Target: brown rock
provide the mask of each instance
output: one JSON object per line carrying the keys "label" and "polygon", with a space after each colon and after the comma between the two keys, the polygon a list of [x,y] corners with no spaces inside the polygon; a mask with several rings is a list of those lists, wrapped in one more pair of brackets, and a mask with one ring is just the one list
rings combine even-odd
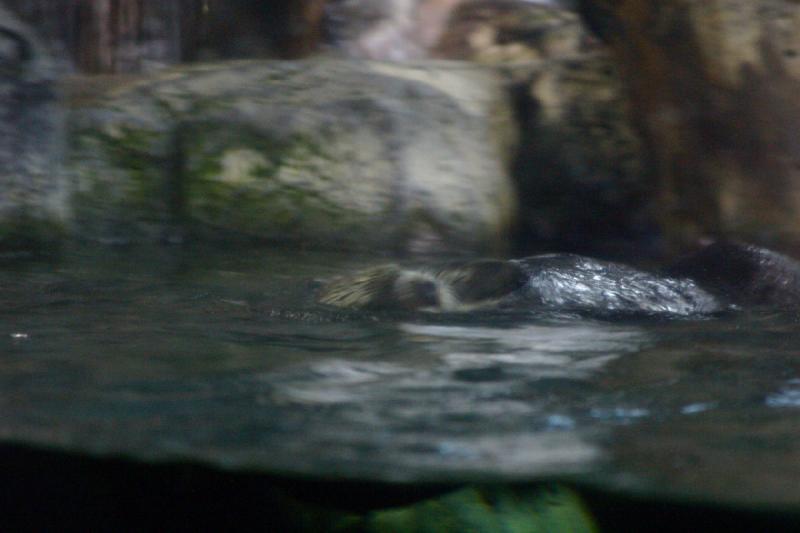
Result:
{"label": "brown rock", "polygon": [[470,60],[491,64],[536,61],[558,58],[575,57],[598,45],[583,26],[576,12],[557,6],[512,0],[472,0],[461,3],[453,12],[445,30],[432,52],[435,57]]}
{"label": "brown rock", "polygon": [[718,234],[767,243],[800,241],[800,136],[796,133],[800,122],[800,3],[786,0],[747,1],[743,0],[666,0],[658,2],[643,0],[584,0],[582,10],[594,28],[610,42],[629,87],[636,121],[648,144],[659,183],[658,201],[663,227],[675,247],[705,236]]}
{"label": "brown rock", "polygon": [[590,54],[579,58],[548,62],[533,73],[524,85],[520,109],[523,126],[516,172],[520,201],[523,239],[546,247],[591,253],[607,250],[608,246],[645,239],[653,229],[647,198],[652,194],[652,179],[647,171],[642,143],[630,119],[628,102],[616,67],[606,54]]}

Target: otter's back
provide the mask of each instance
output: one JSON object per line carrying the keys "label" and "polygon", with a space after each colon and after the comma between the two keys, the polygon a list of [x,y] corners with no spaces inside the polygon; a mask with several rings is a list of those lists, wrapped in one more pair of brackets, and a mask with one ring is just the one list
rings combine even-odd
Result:
{"label": "otter's back", "polygon": [[690,279],[658,275],[613,262],[600,261],[576,255],[559,254],[530,257],[516,261],[527,272],[528,280],[518,297],[527,305],[537,305],[565,310],[611,313],[635,313],[688,315],[709,313],[719,311],[723,308],[715,297]]}
{"label": "otter's back", "polygon": [[800,263],[782,254],[752,245],[733,242],[717,242],[678,262],[668,270],[670,275],[689,277],[719,298],[732,303],[743,305],[794,307],[800,305]]}

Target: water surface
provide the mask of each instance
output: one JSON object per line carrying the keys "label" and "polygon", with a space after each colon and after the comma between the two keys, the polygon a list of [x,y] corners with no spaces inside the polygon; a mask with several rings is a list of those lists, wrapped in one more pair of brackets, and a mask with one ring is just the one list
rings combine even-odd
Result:
{"label": "water surface", "polygon": [[543,313],[385,314],[334,311],[313,302],[313,280],[373,264],[376,258],[321,253],[152,248],[132,250],[73,250],[58,261],[4,263],[0,277],[0,439],[50,445],[104,455],[125,455],[144,460],[193,459],[232,469],[397,482],[526,481],[558,477],[636,493],[747,505],[796,506],[800,504],[800,333],[796,314],[761,311],[690,320],[613,320]]}

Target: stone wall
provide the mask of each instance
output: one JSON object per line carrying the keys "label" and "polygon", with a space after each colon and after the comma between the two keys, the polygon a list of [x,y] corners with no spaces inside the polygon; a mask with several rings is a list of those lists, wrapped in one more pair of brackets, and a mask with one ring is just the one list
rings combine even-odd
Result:
{"label": "stone wall", "polygon": [[50,243],[58,237],[67,214],[67,206],[60,165],[62,142],[62,110],[59,105],[56,87],[57,69],[31,31],[0,5],[0,249],[5,251],[29,248]]}
{"label": "stone wall", "polygon": [[658,178],[657,203],[663,229],[676,248],[705,237],[730,236],[769,244],[800,243],[800,91],[800,3],[792,0],[706,0],[702,1],[670,0],[651,2],[647,0],[583,0],[582,11],[593,27],[611,44],[615,60],[624,75],[630,94],[634,118],[650,153],[650,162]]}
{"label": "stone wall", "polygon": [[110,243],[181,239],[183,235],[201,238],[290,242],[302,246],[429,252],[503,249],[517,208],[507,168],[515,128],[499,75],[491,70],[466,64],[412,65],[326,60],[298,62],[245,62],[180,68],[147,78],[80,105],[70,114],[70,183],[76,236]]}

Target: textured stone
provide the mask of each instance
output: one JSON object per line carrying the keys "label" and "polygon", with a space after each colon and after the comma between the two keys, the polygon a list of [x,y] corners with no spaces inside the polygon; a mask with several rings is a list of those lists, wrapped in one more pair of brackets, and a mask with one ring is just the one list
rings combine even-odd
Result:
{"label": "textured stone", "polygon": [[492,71],[464,64],[399,65],[337,61],[251,62],[183,68],[151,77],[75,109],[70,120],[72,187],[78,234],[97,240],[130,241],[173,237],[178,226],[198,236],[282,241],[315,246],[433,251],[497,248],[503,244],[516,207],[504,164],[508,161],[514,130],[502,85]]}
{"label": "textured stone", "polygon": [[55,88],[57,69],[30,30],[0,5],[0,248],[4,251],[43,245],[58,237],[67,210],[59,164],[61,149],[62,120]]}
{"label": "textured stone", "polygon": [[593,28],[610,43],[629,90],[637,124],[652,156],[649,162],[658,178],[657,208],[670,243],[679,248],[708,236],[722,235],[764,243],[800,244],[800,142],[796,131],[800,120],[800,2],[787,0],[765,0],[757,3],[743,0],[669,0],[658,2],[642,0],[583,0],[580,7]]}
{"label": "textured stone", "polygon": [[605,54],[597,53],[576,58],[550,62],[533,72],[524,83],[520,113],[523,127],[516,173],[520,197],[522,229],[526,238],[551,248],[591,251],[624,241],[633,242],[645,236],[653,227],[647,201],[654,188],[646,167],[644,148],[631,119],[625,91],[615,65]]}
{"label": "textured stone", "polygon": [[626,92],[618,70],[603,43],[591,35],[574,9],[560,3],[513,0],[465,0],[455,9],[439,42],[432,52],[439,57],[465,59],[497,67],[508,76],[509,84],[516,96],[516,111],[522,126],[515,176],[520,194],[520,239],[523,249],[541,247],[595,252],[619,244],[637,243],[654,230],[646,199],[653,191],[652,177],[646,172],[644,148],[630,118]]}
{"label": "textured stone", "polygon": [[517,0],[468,0],[460,3],[453,13],[432,53],[436,57],[471,60],[488,64],[534,62],[577,57],[598,46],[596,40],[592,38],[574,10],[550,3],[528,2]]}

